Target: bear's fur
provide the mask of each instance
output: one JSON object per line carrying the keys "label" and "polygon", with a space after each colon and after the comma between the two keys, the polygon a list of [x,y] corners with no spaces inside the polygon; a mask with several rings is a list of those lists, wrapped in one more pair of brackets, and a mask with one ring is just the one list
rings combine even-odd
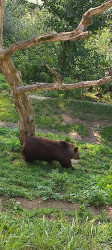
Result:
{"label": "bear's fur", "polygon": [[72,167],[71,160],[72,159],[79,159],[79,154],[78,147],[75,146],[74,143],[69,143],[65,141],[55,141],[50,139],[39,137],[34,136],[30,137],[27,137],[24,143],[23,142],[22,153],[26,161],[33,162],[31,161],[38,160],[51,162],[54,160],[58,161],[63,167],[64,167],[75,169]]}

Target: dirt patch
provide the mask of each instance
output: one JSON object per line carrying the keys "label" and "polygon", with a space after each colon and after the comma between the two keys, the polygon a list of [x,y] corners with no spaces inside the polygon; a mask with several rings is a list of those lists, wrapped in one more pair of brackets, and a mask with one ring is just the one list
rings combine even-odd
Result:
{"label": "dirt patch", "polygon": [[6,122],[0,121],[0,127],[7,127],[12,129],[17,128],[19,127],[18,123],[8,122]]}
{"label": "dirt patch", "polygon": [[84,136],[80,135],[75,132],[70,132],[70,137],[74,138],[76,140],[86,142],[98,144],[99,144],[103,143],[101,141],[99,132],[101,127],[98,121],[97,123],[95,122],[84,122],[86,121],[82,122],[82,124],[84,124],[87,128],[88,135]]}
{"label": "dirt patch", "polygon": [[32,99],[43,100],[50,99],[54,99],[51,97],[39,96],[34,95],[30,95],[28,96]]}
{"label": "dirt patch", "polygon": [[73,117],[71,116],[66,112],[67,113],[63,113],[62,116],[63,120],[63,124],[72,124],[74,121]]}
{"label": "dirt patch", "polygon": [[9,199],[4,197],[1,197],[0,200],[0,206],[3,212],[6,212],[7,208],[7,206],[5,206],[9,203]]}
{"label": "dirt patch", "polygon": [[86,136],[81,136],[80,140],[86,142],[98,144],[101,144],[102,142],[100,138],[100,130],[106,126],[111,126],[112,124],[112,122],[100,120],[98,121],[83,121],[82,124],[83,124],[87,127],[88,135]]}
{"label": "dirt patch", "polygon": [[63,119],[63,124],[71,124],[73,123],[85,125],[87,129],[88,135],[84,136],[80,135],[78,132],[74,131],[70,132],[69,135],[71,137],[76,140],[86,142],[100,144],[102,143],[100,137],[100,129],[104,128],[106,126],[111,126],[112,124],[112,122],[100,120],[98,121],[88,121],[83,120],[83,121],[78,118],[75,118],[75,119],[66,112],[65,111],[62,115]]}
{"label": "dirt patch", "polygon": [[61,209],[63,211],[67,210],[69,211],[73,211],[79,209],[81,204],[80,203],[76,204],[73,204],[69,202],[57,200],[53,200],[51,199],[45,200],[45,201],[39,198],[35,200],[31,201],[26,199],[22,197],[19,197],[14,200],[19,201],[22,206],[27,209],[32,209],[47,208],[54,208]]}
{"label": "dirt patch", "polygon": [[[15,203],[16,202],[20,202],[20,205],[26,209],[32,210],[32,209],[49,208],[54,208],[61,209],[63,211],[67,210],[70,211],[78,210],[80,208],[81,204],[82,203],[78,203],[72,204],[72,203],[60,200],[56,200],[50,199],[45,200],[45,201],[40,198],[38,198],[35,200],[29,200],[23,197],[18,197],[14,198]],[[1,204],[3,205],[7,205],[9,203],[9,199],[4,197],[2,197],[0,198],[1,200]]]}
{"label": "dirt patch", "polygon": [[[45,201],[40,198],[36,198],[38,199],[32,201],[27,199],[23,197],[18,197],[14,199],[14,203],[19,202],[22,207],[29,210],[45,208],[52,208],[61,209],[63,211],[68,211],[72,212],[77,211],[80,209],[81,203],[77,203],[73,204],[69,202],[60,200],[55,200],[51,199],[45,200]],[[103,210],[106,210],[107,212],[107,214],[110,220],[112,220],[112,207],[106,206],[102,206],[104,207],[99,207],[97,208],[93,207],[86,209],[94,214],[94,216],[101,215],[102,215]],[[1,197],[0,200],[1,198],[2,211],[6,212],[8,204],[10,200],[4,197]]]}
{"label": "dirt patch", "polygon": [[112,219],[112,207],[107,206],[106,208],[109,218]]}
{"label": "dirt patch", "polygon": [[[74,131],[70,132],[69,135],[69,136],[75,140],[80,141],[87,142],[91,143],[100,144],[102,143],[100,137],[100,130],[106,126],[112,126],[112,122],[104,120],[94,121],[84,120],[78,119],[80,118],[75,118],[66,111],[67,112],[63,112],[62,115],[63,120],[62,123],[65,124],[73,124],[73,123],[85,125],[87,129],[88,135],[84,136],[79,134],[78,132]],[[7,127],[12,129],[15,128],[19,127],[19,125],[18,123],[8,122],[4,122],[0,121],[0,127]],[[44,133],[50,132],[55,134],[59,134],[58,132],[54,130],[42,129],[37,129],[38,132],[46,132]],[[45,97],[34,96],[31,98],[44,99],[48,99]],[[105,104],[101,104],[100,102],[100,105],[107,105]],[[60,134],[64,134],[66,133],[62,133]]]}
{"label": "dirt patch", "polygon": [[[74,119],[68,115],[67,114],[65,115],[64,113],[63,118],[63,124],[71,124],[73,123],[80,124],[78,123],[83,124],[87,127],[88,135],[84,136],[79,134],[78,132],[74,131],[69,133],[69,136],[75,140],[80,141],[87,142],[91,143],[100,144],[102,143],[100,138],[100,134],[99,133],[100,129],[106,126],[112,126],[112,122],[105,121],[101,121],[101,120],[96,122],[84,121],[83,121],[79,119]],[[17,128],[20,126],[16,123],[10,122],[4,122],[0,121],[0,127],[7,127],[12,129]],[[59,134],[58,132],[54,130],[42,129],[38,129],[35,131],[45,133],[50,132],[54,134]],[[61,134],[65,134],[64,135],[66,134],[62,132]]]}

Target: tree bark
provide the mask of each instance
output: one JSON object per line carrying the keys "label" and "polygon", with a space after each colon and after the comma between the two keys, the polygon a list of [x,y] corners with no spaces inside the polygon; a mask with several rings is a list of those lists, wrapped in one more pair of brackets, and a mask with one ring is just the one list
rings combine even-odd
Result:
{"label": "tree bark", "polygon": [[27,85],[23,87],[22,85],[22,87],[18,87],[17,90],[18,93],[23,93],[31,91],[40,90],[65,90],[70,89],[68,90],[72,89],[71,90],[73,89],[87,87],[85,88],[92,86],[96,86],[103,85],[103,84],[111,82],[112,78],[111,76],[105,76],[105,77],[98,80],[88,81],[84,81],[76,83],[70,84],[61,83],[61,81],[59,85],[59,82],[53,83],[38,83],[31,85]]}
{"label": "tree bark", "polygon": [[3,17],[4,13],[5,1],[4,0],[0,0],[0,50],[3,46]]}
{"label": "tree bark", "polygon": [[1,60],[1,65],[0,65],[3,72],[10,86],[11,92],[12,93],[14,102],[17,109],[18,110],[19,118],[20,139],[21,143],[23,143],[26,136],[27,135],[31,136],[35,134],[35,115],[34,110],[27,95],[23,92],[20,93],[15,90],[19,87],[23,87],[22,83],[22,79],[20,71],[17,70],[14,65],[10,57],[4,58],[6,59]]}

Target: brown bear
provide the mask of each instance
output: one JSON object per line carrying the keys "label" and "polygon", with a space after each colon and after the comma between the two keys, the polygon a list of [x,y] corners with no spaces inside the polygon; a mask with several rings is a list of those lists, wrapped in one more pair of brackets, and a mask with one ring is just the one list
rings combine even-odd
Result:
{"label": "brown bear", "polygon": [[65,141],[55,141],[50,139],[34,136],[30,136],[32,137],[26,137],[24,144],[23,142],[22,153],[26,161],[33,162],[31,161],[38,160],[51,162],[54,160],[58,161],[62,166],[67,168],[71,168],[74,170],[76,170],[72,167],[71,160],[72,159],[79,159],[79,154],[78,147],[75,146],[74,143],[69,143]]}

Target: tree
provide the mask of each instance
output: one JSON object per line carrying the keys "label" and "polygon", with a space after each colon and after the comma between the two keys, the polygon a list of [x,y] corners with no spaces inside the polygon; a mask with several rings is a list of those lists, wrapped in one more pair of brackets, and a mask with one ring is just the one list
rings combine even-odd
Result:
{"label": "tree", "polygon": [[[36,4],[35,4],[35,8],[31,6],[33,5],[34,7],[34,4],[29,2],[25,3],[21,0],[21,4],[20,5],[20,0],[7,0],[6,2],[4,16],[4,27],[3,31],[4,37],[4,47],[7,47],[16,42],[19,41],[33,37],[36,35],[48,33],[52,32],[52,29],[46,27],[46,23],[49,14],[47,10],[43,8],[40,11],[40,7]],[[53,77],[52,75],[47,69],[45,65],[51,61],[56,61],[56,56],[54,50],[54,46],[55,48],[56,46],[55,51],[58,45],[57,43],[45,43],[41,45],[33,47],[30,48],[25,50],[21,50],[14,54],[12,58],[15,65],[21,72],[23,81],[24,81],[31,84],[31,80],[34,84],[36,81],[40,82],[42,81],[47,82],[51,82]],[[56,66],[55,62],[54,65]]]}
{"label": "tree", "polygon": [[91,8],[83,14],[82,18],[76,29],[70,32],[54,33],[44,35],[40,35],[33,38],[18,42],[13,44],[7,48],[3,48],[3,18],[5,6],[5,0],[0,0],[0,67],[6,78],[10,86],[11,91],[13,96],[14,102],[18,111],[19,115],[20,140],[23,144],[26,135],[32,136],[35,132],[35,119],[34,110],[30,102],[26,92],[33,91],[37,89],[42,90],[44,89],[49,90],[71,89],[83,87],[87,87],[102,84],[107,83],[111,81],[111,76],[107,75],[104,77],[98,80],[82,82],[71,84],[64,84],[60,76],[53,70],[48,66],[51,71],[56,75],[57,81],[54,83],[37,83],[33,85],[29,86],[23,86],[21,72],[17,70],[11,58],[12,55],[17,52],[17,51],[48,42],[62,41],[71,40],[81,40],[86,39],[90,36],[90,32],[87,31],[87,27],[92,24],[92,17],[98,15],[103,12],[112,7],[112,0],[105,3],[95,8]]}
{"label": "tree", "polygon": [[[77,27],[77,23],[79,23],[83,13],[92,6],[97,7],[97,6],[102,4],[102,0],[84,0],[80,1],[76,0],[77,1],[71,0],[43,0],[43,6],[45,6],[51,14],[50,18],[48,20],[48,25],[52,26],[52,27],[56,32],[60,32],[62,30],[66,31],[74,29],[74,27]],[[94,25],[90,27],[93,32],[94,28],[95,30],[99,29],[99,26],[101,29],[101,26],[105,25],[105,22],[107,18],[107,14],[101,13],[103,14],[94,19]]]}
{"label": "tree", "polygon": [[[95,73],[99,72],[103,73],[101,72],[101,68],[100,66],[99,68],[97,64],[98,60],[95,60],[95,56],[94,58],[90,58],[89,52],[88,49],[85,49],[85,44],[83,41],[82,43],[75,41],[76,42],[65,41],[60,43],[59,43],[57,52],[56,52],[58,60],[58,64],[60,68],[60,71],[64,78],[68,77],[68,73],[70,73],[71,80],[74,79],[80,81],[80,79],[87,80],[90,75],[90,74],[94,74],[93,70],[94,66],[98,67],[99,70]],[[46,25],[52,27],[52,30],[54,30],[57,32],[61,32],[62,30],[66,31],[70,31],[74,29],[80,21],[82,14],[88,9],[92,6],[96,7],[97,6],[101,4],[102,4],[102,0],[84,0],[80,1],[76,0],[77,1],[71,0],[43,0],[43,6],[45,6],[49,12],[50,14],[46,23]],[[109,16],[111,19],[111,15],[109,10],[108,12],[104,12],[100,15],[94,17],[94,24],[90,26],[89,30],[97,32],[98,28],[99,30],[106,26],[109,22]],[[89,61],[93,59],[94,60],[93,67],[90,66],[89,68],[87,63],[86,65],[86,59],[89,59]],[[78,71],[78,69],[81,68],[80,75]],[[76,70],[73,69],[76,67]],[[75,54],[74,56],[74,52],[75,50]],[[105,60],[105,64],[106,66],[106,62]],[[103,59],[103,54],[102,57]],[[94,80],[94,75],[93,78]],[[96,61],[96,65],[95,64]]]}

